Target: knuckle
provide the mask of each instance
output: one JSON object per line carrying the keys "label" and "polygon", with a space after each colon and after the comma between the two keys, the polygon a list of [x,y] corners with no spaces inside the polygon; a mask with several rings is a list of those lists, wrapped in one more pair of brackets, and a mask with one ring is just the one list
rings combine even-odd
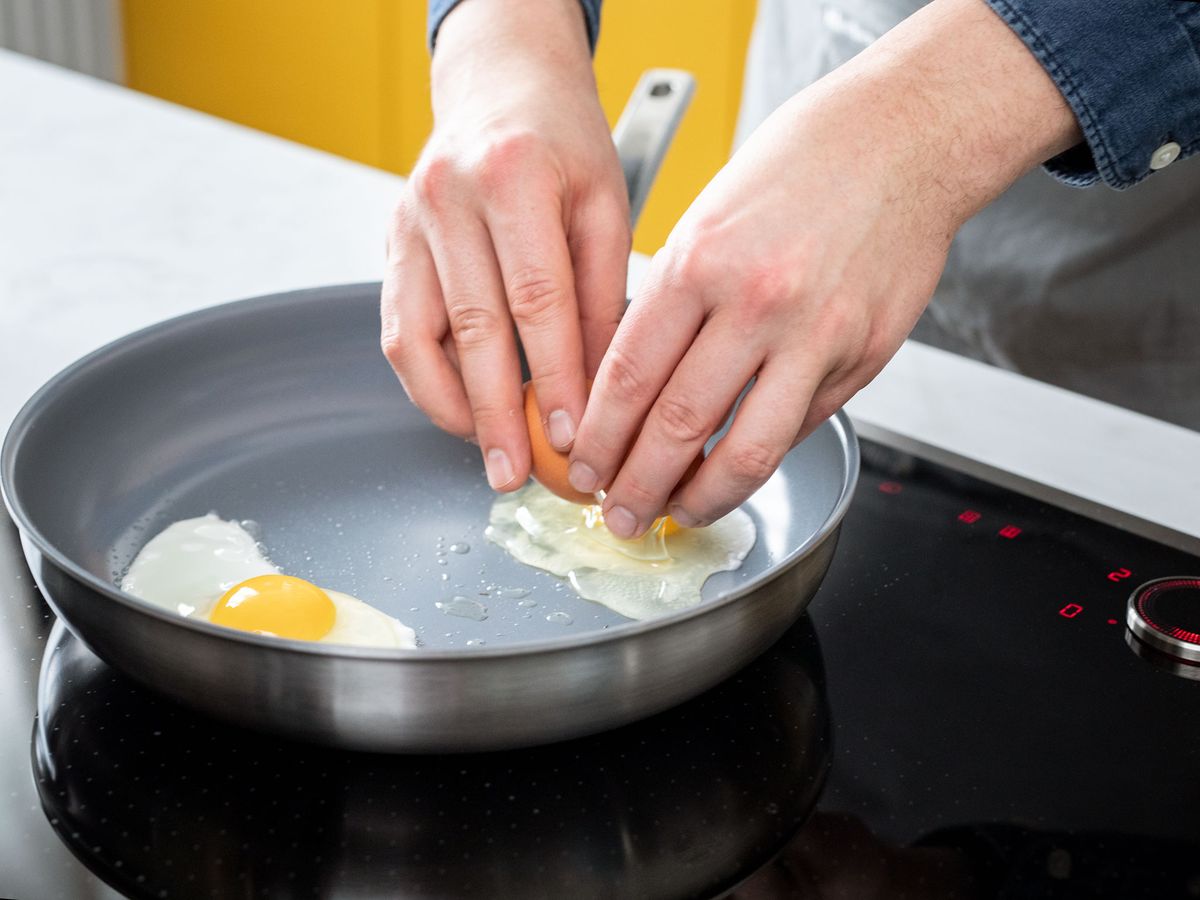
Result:
{"label": "knuckle", "polygon": [[813,334],[832,348],[838,348],[838,364],[843,367],[848,363],[857,361],[868,349],[872,341],[872,325],[869,313],[860,304],[852,302],[843,296],[833,295],[817,310],[813,324]]}
{"label": "knuckle", "polygon": [[452,192],[454,183],[457,179],[457,165],[453,159],[444,155],[436,154],[421,160],[410,176],[409,182],[413,196],[419,204],[430,207],[442,206]]}
{"label": "knuckle", "polygon": [[500,332],[501,324],[495,311],[476,302],[464,302],[449,306],[447,315],[450,331],[457,345],[466,348],[475,347],[494,339]]}
{"label": "knuckle", "polygon": [[614,344],[608,351],[605,359],[608,376],[616,392],[623,400],[636,404],[641,404],[649,400],[648,382],[639,365],[630,355]]}
{"label": "knuckle", "polygon": [[625,448],[619,441],[615,440],[611,432],[590,422],[585,415],[577,433],[574,446],[579,455],[596,473],[603,486],[608,487],[619,466]]}
{"label": "knuckle", "polygon": [[507,280],[506,291],[510,309],[515,320],[535,325],[543,324],[566,306],[566,290],[544,270],[535,268],[519,270]]}
{"label": "knuckle", "polygon": [[516,409],[510,409],[490,401],[473,401],[471,412],[474,420],[476,431],[482,436],[502,434],[515,420]]}
{"label": "knuckle", "polygon": [[757,486],[762,484],[774,473],[782,459],[782,453],[775,449],[756,442],[743,442],[731,448],[728,463],[731,476],[737,484],[745,486]]}
{"label": "knuckle", "polygon": [[383,354],[395,371],[400,372],[406,370],[412,355],[412,341],[404,330],[397,326],[383,328],[381,334],[380,345]]}
{"label": "knuckle", "polygon": [[624,480],[620,487],[621,502],[631,508],[639,510],[657,511],[661,506],[664,499],[661,492],[637,477],[631,477]]}
{"label": "knuckle", "polygon": [[714,255],[707,252],[702,242],[690,245],[685,249],[670,254],[666,262],[666,267],[669,274],[669,281],[680,290],[690,293],[699,293],[712,284],[714,273],[710,261]]}
{"label": "knuckle", "polygon": [[784,267],[774,263],[761,262],[756,264],[751,264],[742,276],[743,280],[738,293],[739,308],[744,318],[753,323],[760,323],[771,318],[786,304],[792,293],[791,279]]}
{"label": "knuckle", "polygon": [[547,362],[540,362],[535,371],[531,371],[531,379],[535,395],[538,399],[538,405],[544,422],[549,412],[564,405],[565,401],[563,397],[566,371],[557,361],[553,360]]}
{"label": "knuckle", "polygon": [[870,323],[865,328],[865,335],[858,344],[855,362],[857,373],[864,384],[872,379],[893,356],[901,343],[905,332],[901,331],[898,333],[876,323]]}
{"label": "knuckle", "polygon": [[475,165],[476,176],[481,187],[489,194],[495,194],[510,186],[512,181],[540,156],[542,145],[541,139],[531,131],[515,130],[493,137],[480,153]]}
{"label": "knuckle", "polygon": [[682,444],[693,444],[707,439],[712,432],[709,419],[696,409],[692,403],[680,397],[663,395],[659,400],[657,406],[657,415],[662,429],[669,440]]}

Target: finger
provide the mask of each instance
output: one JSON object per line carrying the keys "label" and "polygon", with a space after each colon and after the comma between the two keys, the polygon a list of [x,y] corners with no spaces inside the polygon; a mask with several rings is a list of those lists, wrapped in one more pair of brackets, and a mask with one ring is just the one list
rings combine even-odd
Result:
{"label": "finger", "polygon": [[729,431],[714,447],[694,477],[681,487],[668,504],[668,513],[683,527],[698,527],[712,523],[748,499],[775,471],[795,442],[821,374],[819,370],[805,369],[792,357],[770,357],[759,372],[756,382],[739,405]]}
{"label": "finger", "polygon": [[605,498],[605,522],[615,535],[628,538],[643,533],[665,508],[667,501],[707,440],[720,428],[730,408],[763,361],[764,355],[736,340],[720,315],[709,319],[667,383],[648,414],[638,436]]}
{"label": "finger", "polygon": [[404,236],[390,242],[389,256],[381,297],[381,346],[410,400],[430,418],[437,427],[464,438],[474,433],[473,417],[459,372],[444,351],[443,338],[449,334],[444,304],[433,261],[424,242]]}
{"label": "finger", "polygon": [[440,281],[449,329],[455,344],[459,366],[474,421],[475,435],[483,456],[489,484],[496,490],[512,491],[527,480],[530,463],[529,441],[523,413],[522,384],[518,355],[491,240],[484,223],[462,208],[444,210],[439,218],[431,220],[427,225],[434,264]]}
{"label": "finger", "polygon": [[522,187],[520,195],[511,195],[505,188],[487,214],[487,222],[505,288],[508,309],[519,333],[543,419],[542,424],[550,444],[563,451],[571,447],[584,407],[586,395],[581,333],[572,266],[566,238],[560,201],[550,190]]}
{"label": "finger", "polygon": [[705,314],[701,299],[694,293],[675,289],[671,279],[651,276],[651,283],[630,304],[601,363],[571,455],[569,478],[574,489],[589,494],[609,485],[652,404],[699,331]]}
{"label": "finger", "polygon": [[585,374],[590,378],[595,377],[603,356],[613,338],[625,309],[628,261],[631,245],[631,233],[627,206],[622,197],[619,202],[599,198],[584,206],[571,225],[569,232],[569,246],[575,274],[575,287],[582,336]]}

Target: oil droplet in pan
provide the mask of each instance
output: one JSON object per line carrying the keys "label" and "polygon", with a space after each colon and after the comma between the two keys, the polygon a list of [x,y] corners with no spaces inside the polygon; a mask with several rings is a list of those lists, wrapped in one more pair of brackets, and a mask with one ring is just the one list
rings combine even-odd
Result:
{"label": "oil droplet in pan", "polygon": [[546,615],[546,621],[563,625],[569,625],[573,623],[573,618],[565,612],[559,611],[555,611]]}
{"label": "oil droplet in pan", "polygon": [[487,607],[475,600],[461,595],[457,595],[447,600],[437,601],[435,605],[445,614],[480,621],[485,620],[488,615]]}

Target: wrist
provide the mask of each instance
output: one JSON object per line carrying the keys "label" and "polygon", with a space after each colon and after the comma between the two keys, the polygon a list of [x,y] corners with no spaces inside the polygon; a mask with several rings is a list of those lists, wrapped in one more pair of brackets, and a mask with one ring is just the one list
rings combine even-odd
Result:
{"label": "wrist", "polygon": [[1082,140],[1076,119],[1059,90],[1024,44],[982,0],[935,0],[821,83],[829,102],[853,103],[854,116],[893,157],[894,166],[932,193],[940,195],[953,229],[991,202],[1024,173]]}
{"label": "wrist", "polygon": [[498,86],[527,84],[529,80],[553,79],[559,88],[576,86],[596,92],[584,15],[578,0],[463,0],[446,16],[439,30],[431,70],[431,86],[435,118],[482,91],[492,91]]}

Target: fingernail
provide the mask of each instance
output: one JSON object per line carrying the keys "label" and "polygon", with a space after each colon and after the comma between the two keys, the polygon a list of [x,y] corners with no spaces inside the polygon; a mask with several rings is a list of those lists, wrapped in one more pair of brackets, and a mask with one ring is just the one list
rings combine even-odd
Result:
{"label": "fingernail", "polygon": [[512,482],[515,476],[514,470],[507,454],[502,449],[494,448],[486,452],[485,463],[488,481],[493,489],[498,490]]}
{"label": "fingernail", "polygon": [[604,513],[604,520],[610,531],[618,537],[623,538],[630,538],[634,536],[638,528],[637,518],[627,509],[621,506],[616,506]]}
{"label": "fingernail", "polygon": [[599,489],[598,477],[591,467],[580,461],[572,461],[568,469],[568,480],[574,489],[583,493],[592,493]]}
{"label": "fingernail", "polygon": [[564,410],[559,409],[550,413],[548,417],[548,426],[550,442],[556,448],[565,450],[570,446],[575,436],[575,425],[570,415]]}
{"label": "fingernail", "polygon": [[669,506],[668,513],[671,518],[679,525],[684,528],[694,528],[700,526],[701,520],[693,516],[676,503]]}

